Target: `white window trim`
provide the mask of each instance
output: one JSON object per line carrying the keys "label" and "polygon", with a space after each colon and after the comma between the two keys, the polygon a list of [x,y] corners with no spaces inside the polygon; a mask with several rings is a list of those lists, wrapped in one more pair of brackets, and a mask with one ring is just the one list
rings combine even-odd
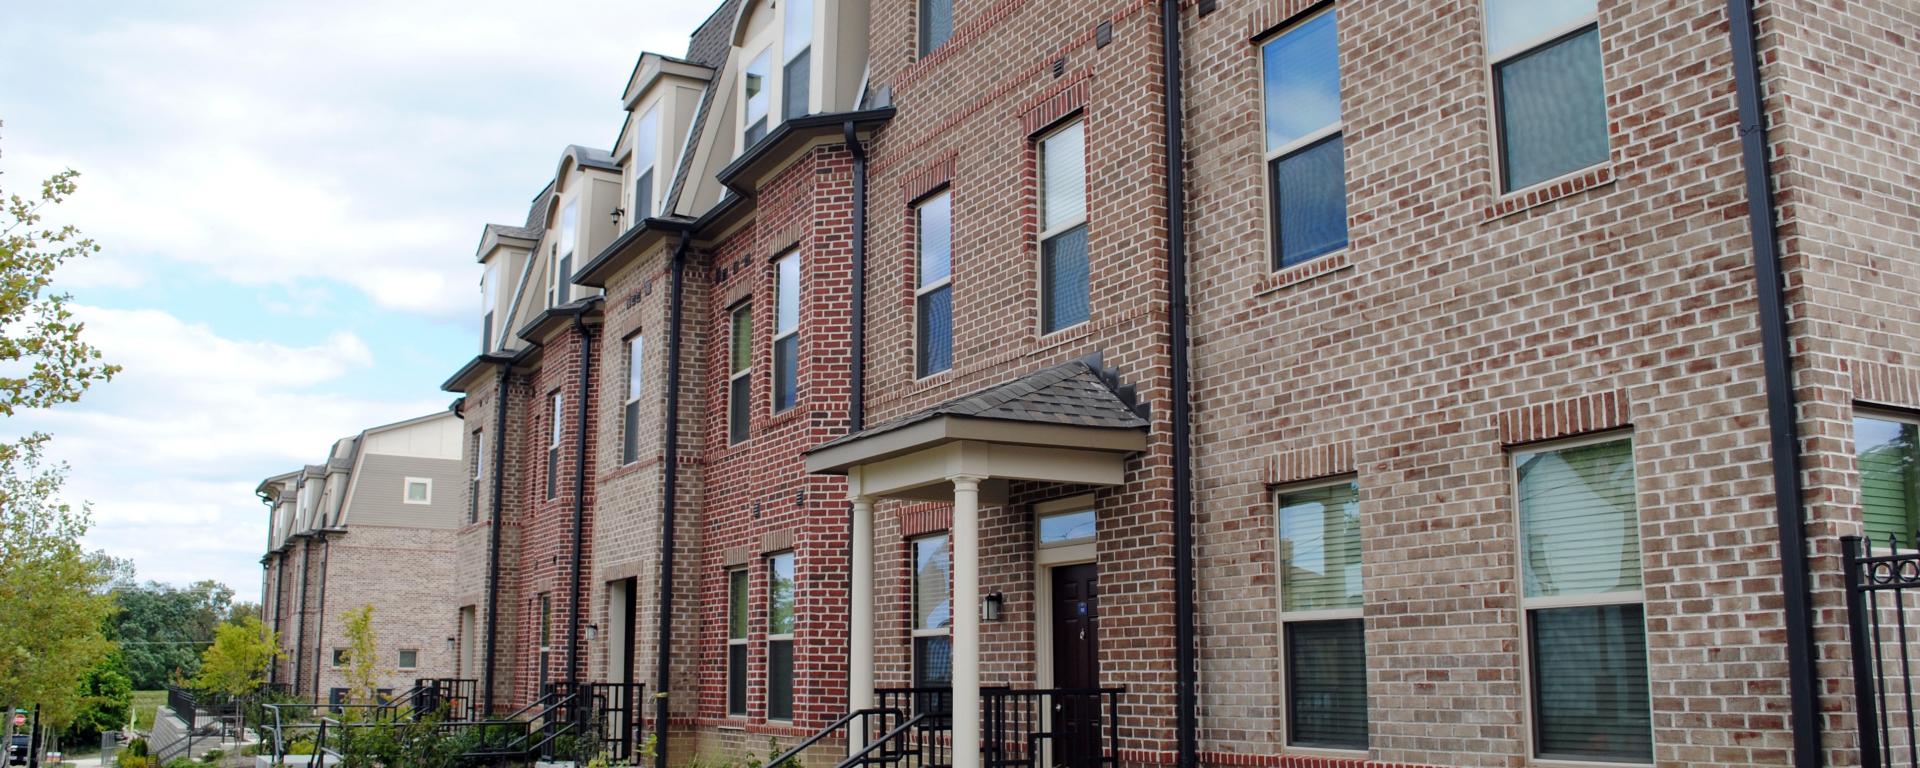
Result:
{"label": "white window trim", "polygon": [[[1290,656],[1288,627],[1292,624],[1364,619],[1364,597],[1362,607],[1304,610],[1288,610],[1285,601],[1285,568],[1282,532],[1279,520],[1281,498],[1286,495],[1333,487],[1357,484],[1357,476],[1352,473],[1272,487],[1268,497],[1274,529],[1274,607],[1278,618],[1276,644],[1279,650],[1280,673],[1277,685],[1279,696],[1281,742],[1285,751],[1290,754],[1321,755],[1340,757],[1364,756],[1369,750],[1299,745],[1292,743],[1291,721],[1286,714],[1290,695],[1288,662]],[[1370,721],[1368,737],[1370,744],[1372,734]],[[1362,551],[1364,559],[1365,543],[1363,534]]]}
{"label": "white window trim", "polygon": [[[1037,178],[1036,191],[1038,203],[1036,213],[1041,225],[1045,227],[1046,197],[1046,145],[1049,140],[1063,131],[1076,125],[1082,128],[1082,145],[1080,155],[1083,206],[1077,218],[1049,229],[1043,229],[1036,240],[1035,264],[1038,281],[1040,306],[1036,318],[1039,333],[1043,337],[1055,335],[1078,327],[1092,321],[1092,313],[1090,305],[1087,319],[1051,330],[1046,329],[1046,303],[1048,294],[1046,285],[1045,248],[1048,241],[1075,228],[1088,224],[1092,204],[1087,176],[1088,165],[1087,157],[1090,141],[1086,126],[1085,114],[1080,114],[1065,120],[1040,134],[1035,141]],[[1091,239],[1089,231],[1088,257],[1089,261],[1088,278],[1090,283],[1093,275]],[[1089,284],[1089,303],[1093,295]]]}
{"label": "white window trim", "polygon": [[[804,279],[799,248],[787,252],[774,260],[774,288],[773,337],[769,348],[771,381],[773,385],[769,389],[769,408],[771,413],[784,413],[799,406],[799,387],[798,344],[796,340],[794,353],[796,357],[793,404],[784,409],[779,406],[779,351],[780,341],[797,335],[799,327],[800,295],[803,291],[798,286]],[[780,265],[789,259],[794,260],[796,276],[796,291],[792,299],[795,309],[795,325],[783,332],[780,328],[781,302],[783,298],[780,289]]]}
{"label": "white window trim", "polygon": [[[950,530],[913,537],[908,540],[910,556],[915,566],[911,577],[913,596],[910,605],[913,626],[910,631],[909,664],[909,681],[918,680],[918,657],[914,646],[919,638],[930,637],[952,637],[952,544]],[[924,628],[919,626],[919,607],[917,603],[919,595],[918,548],[921,542],[937,538],[946,540],[947,562],[948,562],[946,592],[950,613],[948,626],[935,628]]]}
{"label": "white window trim", "polygon": [[[1481,0],[1483,53],[1486,63],[1481,73],[1486,85],[1489,133],[1493,144],[1492,160],[1493,181],[1497,199],[1504,200],[1523,196],[1588,172],[1595,168],[1610,165],[1612,161],[1613,139],[1611,128],[1611,109],[1608,109],[1608,159],[1526,186],[1503,191],[1506,181],[1504,142],[1500,127],[1501,110],[1497,79],[1494,73],[1502,64],[1534,52],[1547,44],[1590,26],[1599,29],[1598,2],[1594,13],[1549,29],[1513,46],[1510,51],[1498,56],[1491,48],[1492,19],[1486,0]],[[1603,44],[1602,51],[1601,73],[1604,92],[1605,66]]]}
{"label": "white window trim", "polygon": [[[727,351],[729,371],[728,383],[727,424],[729,446],[744,443],[751,437],[751,408],[749,407],[747,417],[748,423],[746,431],[747,436],[738,441],[732,440],[732,431],[734,383],[744,377],[750,377],[752,372],[751,333],[750,326],[747,339],[748,347],[747,363],[742,369],[733,370],[734,347],[737,342],[738,328],[737,319],[740,313],[747,313],[749,326],[751,322],[752,303],[748,301],[740,304],[728,312],[728,327],[729,331]],[[751,383],[746,397],[751,398]]]}
{"label": "white window trim", "polygon": [[[1512,504],[1514,533],[1512,544],[1515,557],[1514,590],[1521,598],[1518,656],[1524,704],[1521,708],[1521,721],[1526,756],[1532,766],[1649,766],[1654,764],[1628,761],[1590,761],[1540,756],[1534,720],[1537,716],[1534,694],[1537,681],[1533,673],[1532,612],[1544,609],[1642,604],[1644,617],[1645,551],[1639,528],[1644,524],[1638,497],[1641,476],[1638,471],[1634,431],[1627,428],[1508,448],[1508,491]],[[1642,588],[1607,593],[1530,597],[1526,595],[1524,564],[1526,560],[1525,535],[1520,499],[1519,470],[1522,457],[1623,440],[1630,442],[1630,461],[1635,462],[1635,499],[1636,523],[1633,531],[1642,556]],[[1654,688],[1649,679],[1649,711],[1654,711],[1652,699]],[[1657,725],[1653,729],[1655,753],[1659,748],[1658,729]],[[1649,642],[1649,634],[1642,624],[1643,644]],[[1653,658],[1649,645],[1648,656],[1650,677]]]}
{"label": "white window trim", "polygon": [[[766,131],[769,136],[784,122],[785,66],[794,56],[784,50],[787,4],[779,2],[773,10],[774,15],[755,36],[736,48],[740,69],[736,100],[735,157],[750,149],[745,139],[747,129],[753,122],[747,115],[746,67],[764,52],[768,58]],[[820,111],[820,73],[824,62],[817,58],[809,66],[809,94],[808,115]],[[821,40],[821,8],[815,7],[810,21],[807,51]]]}
{"label": "white window trim", "polygon": [[[727,611],[723,629],[727,634],[728,657],[725,663],[727,669],[725,675],[727,695],[723,697],[723,705],[727,717],[738,718],[747,716],[750,712],[750,697],[744,692],[740,712],[734,713],[730,698],[733,680],[731,659],[732,647],[749,645],[751,634],[751,571],[743,566],[735,566],[724,569],[728,593]],[[737,638],[732,636],[732,600],[736,574],[747,572],[742,600],[747,609],[741,636]],[[745,690],[750,691],[750,681],[751,658],[740,672],[747,677]]]}
{"label": "white window trim", "polygon": [[[403,648],[398,650],[396,657],[396,668],[400,670],[414,670],[419,668],[419,649],[407,649]],[[405,655],[410,652],[414,654],[414,665],[408,665],[403,662]]]}
{"label": "white window trim", "polygon": [[[432,478],[412,477],[405,477],[403,483],[403,503],[411,505],[432,505],[433,486]],[[424,485],[426,491],[425,498],[417,501],[411,498],[410,489],[417,483]]]}
{"label": "white window trim", "polygon": [[349,651],[351,649],[334,647],[330,656],[330,667],[334,669],[346,668],[351,662]]}
{"label": "white window trim", "polygon": [[[1266,93],[1265,72],[1267,45],[1297,30],[1303,25],[1324,15],[1337,14],[1339,4],[1330,5],[1291,22],[1258,40],[1259,51],[1255,58],[1256,78],[1262,83],[1260,141],[1263,154],[1260,168],[1263,224],[1267,244],[1266,259],[1269,273],[1285,271],[1344,252],[1352,244],[1319,255],[1299,264],[1284,267],[1280,265],[1280,234],[1272,223],[1276,214],[1271,168],[1274,161],[1292,155],[1344,131],[1344,99],[1341,113],[1329,124],[1276,147],[1266,148]],[[1340,71],[1337,88],[1344,90],[1344,71]],[[1336,16],[1336,59],[1338,59],[1338,20]],[[1344,177],[1342,181],[1343,193],[1346,188]]]}
{"label": "white window trim", "polygon": [[[1098,514],[1095,495],[1091,494],[1082,494],[1071,497],[1035,503],[1032,523],[1037,549],[1048,550],[1075,547],[1093,544],[1097,539],[1097,522]],[[1059,515],[1083,512],[1093,512],[1096,519],[1096,531],[1094,535],[1052,542],[1040,542],[1041,524],[1043,520]]]}
{"label": "white window trim", "polygon": [[[791,596],[793,629],[797,629],[799,623],[798,606],[798,560],[796,550],[785,550],[765,555],[764,560],[767,567],[768,583],[768,627],[762,643],[765,651],[763,670],[763,689],[768,700],[763,703],[767,712],[771,711],[771,645],[776,642],[786,642],[794,646],[795,632],[772,633],[772,623],[773,606],[772,585],[775,573],[774,562],[778,557],[792,558],[794,569],[794,588]],[[797,694],[798,690],[797,671],[790,670],[796,676],[789,694],[794,698],[788,703],[791,709],[798,703]],[[765,719],[772,722],[791,722],[793,717],[779,718],[768,714]]]}
{"label": "white window trim", "polygon": [[[644,334],[636,333],[626,339],[626,373],[627,395],[622,404],[622,440],[621,449],[624,453],[627,430],[637,430],[638,426],[628,417],[629,411],[637,416],[637,408],[633,408],[643,397],[645,392],[635,385],[641,380],[642,372],[638,366],[644,362],[645,346]],[[628,466],[639,462],[638,450],[632,460],[622,463]]]}
{"label": "white window trim", "polygon": [[549,401],[551,413],[550,438],[548,446],[550,451],[561,447],[565,432],[565,408],[566,400],[563,390],[555,390],[549,394]]}
{"label": "white window trim", "polygon": [[627,191],[627,201],[629,205],[633,202],[642,176],[650,171],[656,171],[648,181],[651,189],[647,190],[652,210],[627,212],[625,229],[631,229],[644,219],[656,215],[662,204],[658,193],[661,185],[661,174],[657,172],[663,156],[661,105],[658,99],[645,106],[633,121],[634,146],[632,156],[637,158],[640,154],[638,145],[642,132],[639,127],[648,119],[654,120],[654,146],[652,152],[653,162],[645,167],[634,166],[629,169],[631,182]]}
{"label": "white window trim", "polygon": [[[926,339],[921,337],[919,322],[921,302],[924,296],[952,284],[953,265],[952,250],[953,239],[951,235],[953,226],[952,192],[950,188],[945,188],[925,196],[913,205],[915,220],[915,288],[913,308],[912,331],[914,342],[913,378],[917,381],[934,377],[952,371],[951,350],[947,367],[933,371],[920,372],[919,362]],[[931,283],[925,283],[922,276],[924,269],[925,228],[922,222],[922,212],[929,203],[940,198],[946,198],[948,203],[948,270],[945,276]],[[953,330],[950,313],[949,320],[949,342],[951,346]],[[950,292],[950,311],[952,296]]]}

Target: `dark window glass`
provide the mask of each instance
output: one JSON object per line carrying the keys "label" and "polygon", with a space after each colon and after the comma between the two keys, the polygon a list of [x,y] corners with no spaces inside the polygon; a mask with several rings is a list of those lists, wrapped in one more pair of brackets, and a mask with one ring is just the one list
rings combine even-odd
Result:
{"label": "dark window glass", "polygon": [[775,344],[775,398],[774,409],[779,412],[795,406],[797,394],[797,335],[789,335],[778,340]]}
{"label": "dark window glass", "polygon": [[746,147],[751,148],[757,144],[766,136],[768,129],[767,119],[763,117],[751,124],[746,130],[744,139]]}
{"label": "dark window glass", "polygon": [[1525,188],[1608,160],[1608,130],[1597,26],[1583,30],[1495,66],[1502,147],[1504,189],[1508,191]]}
{"label": "dark window glass", "polygon": [[950,368],[952,364],[951,288],[952,252],[952,198],[950,193],[941,192],[916,207],[918,266],[916,297],[916,376],[921,377]]}
{"label": "dark window glass", "polygon": [[1366,663],[1361,619],[1287,623],[1288,677],[1288,742],[1300,745],[1364,750],[1368,747],[1367,730]]}
{"label": "dark window glass", "polygon": [[1087,321],[1090,315],[1089,304],[1088,232],[1085,224],[1052,237],[1043,244],[1043,283],[1045,290],[1043,309],[1043,331],[1049,333]]}
{"label": "dark window glass", "polygon": [[1277,233],[1276,268],[1289,267],[1345,247],[1348,243],[1347,208],[1344,181],[1343,136],[1336,134],[1324,140],[1272,161],[1270,167],[1274,228]]}
{"label": "dark window glass", "polygon": [[633,223],[637,224],[641,220],[653,215],[654,208],[652,200],[653,192],[653,171],[650,167],[637,178],[635,185],[633,209],[630,214],[633,218]]}
{"label": "dark window glass", "polygon": [[639,448],[638,422],[639,414],[639,401],[632,401],[625,404],[623,411],[623,464],[631,464],[638,460]]}
{"label": "dark window glass", "polygon": [[750,400],[750,378],[741,376],[730,383],[730,422],[729,437],[730,443],[740,443],[748,438],[751,405]]}
{"label": "dark window glass", "polygon": [[786,120],[809,114],[809,77],[810,49],[803,50],[788,61],[784,68],[783,113]]}
{"label": "dark window glass", "polygon": [[1638,603],[1534,610],[1530,615],[1536,722],[1537,751],[1542,757],[1652,762],[1650,708],[1643,611]]}
{"label": "dark window glass", "polygon": [[750,392],[750,374],[752,355],[752,323],[750,306],[742,305],[733,311],[730,339],[729,438],[730,443],[739,443],[748,437],[751,412]]}
{"label": "dark window glass", "polygon": [[913,685],[918,688],[936,688],[949,686],[952,681],[951,650],[951,636],[924,636],[914,638],[914,668]]}
{"label": "dark window glass", "polygon": [[493,330],[493,311],[488,311],[483,315],[482,342],[482,352],[490,351],[492,347]]}
{"label": "dark window glass", "polygon": [[747,710],[746,700],[748,647],[746,641],[748,634],[749,608],[749,574],[744,568],[728,571],[728,650],[727,691],[728,713],[732,715],[744,715]]}
{"label": "dark window glass", "polygon": [[947,285],[921,294],[917,301],[919,347],[916,364],[916,375],[921,377],[949,369],[952,364],[952,337],[951,286]]}
{"label": "dark window glass", "polygon": [[768,686],[767,717],[771,719],[789,720],[793,718],[793,640],[773,640],[768,642]]}
{"label": "dark window glass", "polygon": [[730,715],[744,715],[747,711],[747,646],[743,644],[729,645],[728,654],[729,663],[728,682],[728,711]]}
{"label": "dark window glass", "polygon": [[919,7],[920,14],[919,47],[922,57],[931,53],[946,43],[953,31],[952,0],[920,0]]}

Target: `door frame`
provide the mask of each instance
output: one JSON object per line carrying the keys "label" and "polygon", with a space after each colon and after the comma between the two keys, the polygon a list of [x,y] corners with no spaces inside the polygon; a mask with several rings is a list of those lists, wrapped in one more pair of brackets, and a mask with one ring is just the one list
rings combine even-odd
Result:
{"label": "door frame", "polygon": [[1052,569],[1058,566],[1095,564],[1097,577],[1097,535],[1091,539],[1057,544],[1043,545],[1038,543],[1039,518],[1056,513],[1092,508],[1098,514],[1093,493],[1034,504],[1031,524],[1035,535],[1034,578],[1035,609],[1033,613],[1033,650],[1036,661],[1035,678],[1037,688],[1047,689],[1054,686],[1052,648],[1053,632]]}

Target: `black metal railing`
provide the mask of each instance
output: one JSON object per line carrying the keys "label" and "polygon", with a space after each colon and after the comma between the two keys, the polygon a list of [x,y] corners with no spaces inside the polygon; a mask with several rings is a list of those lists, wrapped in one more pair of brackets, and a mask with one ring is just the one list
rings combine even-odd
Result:
{"label": "black metal railing", "polygon": [[884,711],[896,711],[904,714],[904,720],[912,725],[894,738],[897,742],[889,748],[911,767],[917,766],[951,765],[951,736],[953,697],[951,687],[922,687],[918,688],[884,688],[875,690],[875,707]]}
{"label": "black metal railing", "polygon": [[447,721],[466,721],[476,719],[478,681],[474,679],[458,678],[418,678],[409,696],[412,710],[416,718],[423,718],[431,715]]}
{"label": "black metal railing", "polygon": [[1916,722],[1915,671],[1920,659],[1920,615],[1914,615],[1920,607],[1920,551],[1898,549],[1896,540],[1889,540],[1885,551],[1876,551],[1870,539],[1843,537],[1845,579],[1861,768],[1893,768],[1897,766],[1920,766],[1920,722]]}
{"label": "black metal railing", "polygon": [[986,688],[982,690],[982,734],[983,764],[989,768],[1031,768],[1042,765],[1082,768],[1118,765],[1118,716],[1123,687],[1088,689],[1034,689]]}
{"label": "black metal railing", "polygon": [[167,689],[167,705],[183,723],[190,733],[195,727],[199,706],[196,695],[191,691],[177,686],[169,685]]}
{"label": "black metal railing", "polygon": [[822,745],[840,746],[855,745],[851,755],[838,763],[839,768],[854,768],[858,766],[885,765],[901,768],[930,768],[931,764],[918,761],[919,754],[908,752],[904,738],[918,718],[908,719],[902,711],[881,708],[872,708],[850,712],[765,763],[766,768],[791,768],[801,765],[802,754]]}

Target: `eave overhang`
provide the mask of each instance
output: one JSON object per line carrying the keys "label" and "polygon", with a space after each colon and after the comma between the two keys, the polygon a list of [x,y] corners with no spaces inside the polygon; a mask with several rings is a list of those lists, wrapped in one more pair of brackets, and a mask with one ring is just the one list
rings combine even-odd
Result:
{"label": "eave overhang", "polygon": [[645,218],[637,225],[624,232],[572,276],[573,283],[603,289],[612,277],[657,246],[693,229],[698,222],[693,219],[670,216]]}
{"label": "eave overhang", "polygon": [[859,135],[866,136],[892,118],[896,112],[892,106],[868,110],[803,116],[784,121],[766,137],[716,174],[719,181],[737,194],[745,196],[756,194],[760,185],[815,146],[844,141],[844,125],[852,123]]}
{"label": "eave overhang", "polygon": [[440,386],[443,391],[454,393],[466,393],[473,384],[476,376],[492,366],[502,365],[511,367],[520,363],[532,353],[529,347],[513,352],[499,352],[483,353],[470,360]]}
{"label": "eave overhang", "polygon": [[602,296],[593,296],[544,310],[516,332],[517,337],[533,345],[540,345],[554,333],[572,323],[575,318],[581,318],[583,322],[599,322],[598,312],[604,301]]}
{"label": "eave overhang", "polygon": [[964,442],[1128,454],[1144,450],[1147,445],[1147,434],[1143,428],[1110,428],[986,419],[957,416],[941,416],[859,440],[824,446],[808,453],[805,460],[806,471],[811,474],[846,474],[853,467],[872,464],[952,443]]}

